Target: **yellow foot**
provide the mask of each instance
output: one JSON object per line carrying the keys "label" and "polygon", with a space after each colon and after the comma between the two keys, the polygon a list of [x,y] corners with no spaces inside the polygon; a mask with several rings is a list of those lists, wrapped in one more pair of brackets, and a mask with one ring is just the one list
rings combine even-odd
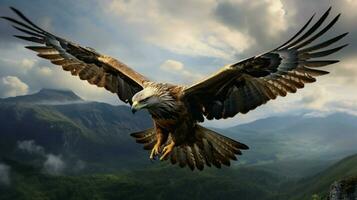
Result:
{"label": "yellow foot", "polygon": [[162,152],[162,156],[160,158],[161,161],[166,159],[173,149],[175,145],[174,141],[173,143],[172,141],[171,143],[164,147]]}
{"label": "yellow foot", "polygon": [[156,143],[153,148],[150,155],[150,160],[155,160],[155,157],[159,154],[160,146],[162,146],[158,143]]}

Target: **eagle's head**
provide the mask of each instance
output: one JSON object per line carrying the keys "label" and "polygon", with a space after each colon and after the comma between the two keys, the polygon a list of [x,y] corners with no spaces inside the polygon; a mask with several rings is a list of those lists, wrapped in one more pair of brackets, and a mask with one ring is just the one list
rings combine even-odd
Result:
{"label": "eagle's head", "polygon": [[139,92],[135,94],[132,98],[132,105],[131,109],[133,113],[141,109],[148,109],[151,113],[169,109],[173,107],[174,105],[174,99],[170,94],[167,88],[165,87],[155,86],[151,86],[145,88]]}

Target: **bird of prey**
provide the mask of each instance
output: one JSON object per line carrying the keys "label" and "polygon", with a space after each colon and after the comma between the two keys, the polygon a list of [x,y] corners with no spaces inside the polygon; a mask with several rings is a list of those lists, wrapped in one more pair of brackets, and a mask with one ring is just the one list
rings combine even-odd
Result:
{"label": "bird of prey", "polygon": [[60,66],[71,74],[118,95],[119,99],[126,103],[130,104],[133,113],[141,109],[147,109],[153,120],[153,128],[131,134],[138,143],[144,144],[144,149],[151,150],[150,159],[168,160],[173,164],[177,164],[181,167],[187,166],[192,169],[202,170],[206,166],[214,166],[220,169],[223,164],[229,167],[231,160],[237,160],[237,155],[242,155],[241,150],[249,149],[246,145],[203,127],[199,123],[205,120],[230,118],[239,113],[245,114],[270,100],[295,92],[307,83],[311,83],[316,81],[315,77],[327,74],[321,67],[339,62],[336,60],[328,60],[320,58],[336,52],[345,47],[345,45],[324,49],[343,38],[347,33],[342,34],[332,38],[312,44],[329,30],[339,18],[340,14],[322,27],[331,10],[331,6],[313,25],[309,26],[313,19],[314,14],[306,23],[292,38],[278,47],[265,53],[224,66],[216,73],[190,86],[184,86],[154,82],[130,68],[123,63],[109,56],[98,53],[94,49],[82,46],[44,30],[32,22],[19,11],[14,8],[10,8],[17,14],[20,20],[8,17],[1,17],[12,23],[14,28],[27,35],[15,35],[15,37],[38,44],[39,45],[25,47],[36,52],[38,56],[47,59],[52,63]]}

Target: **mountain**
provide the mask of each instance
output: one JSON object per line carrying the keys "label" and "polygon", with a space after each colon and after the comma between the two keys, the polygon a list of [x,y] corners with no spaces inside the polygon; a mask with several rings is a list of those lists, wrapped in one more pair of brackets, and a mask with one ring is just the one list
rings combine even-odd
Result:
{"label": "mountain", "polygon": [[327,169],[315,175],[310,177],[306,177],[298,181],[292,188],[289,192],[291,194],[289,199],[294,200],[302,200],[306,199],[307,200],[312,198],[312,196],[318,197],[324,199],[328,196],[330,187],[336,181],[348,183],[352,184],[353,187],[357,188],[357,154],[350,156],[345,158],[335,164],[331,166]]}
{"label": "mountain", "polygon": [[[147,113],[143,112],[139,112],[135,115],[132,114],[128,106],[114,106],[103,103],[85,101],[70,91],[62,91],[45,89],[31,95],[9,98],[0,101],[0,119],[1,123],[0,140],[0,156],[13,157],[19,158],[23,160],[33,160],[33,152],[27,148],[41,148],[48,154],[60,155],[69,162],[74,162],[74,160],[80,160],[89,163],[98,163],[107,167],[115,167],[129,165],[130,162],[136,162],[146,160],[137,158],[138,157],[144,158],[147,154],[134,141],[129,135],[130,133],[150,127],[152,123]],[[22,150],[17,147],[24,142],[33,145]],[[32,163],[39,163],[37,159]]]}
{"label": "mountain", "polygon": [[[13,156],[22,158],[31,157],[17,147],[19,142],[31,142],[43,148],[48,153],[59,155],[71,161],[82,160],[91,163],[95,162],[98,168],[104,169],[128,166],[132,163],[140,162],[147,163],[147,152],[143,151],[140,145],[135,144],[128,134],[152,126],[152,122],[147,112],[139,112],[133,116],[128,106],[115,106],[103,103],[85,101],[70,91],[43,89],[37,93],[23,96],[8,98],[0,100],[0,119],[2,123],[0,134],[0,156]],[[248,145],[251,149],[245,152],[238,163],[250,164],[254,167],[268,169],[284,175],[300,177],[315,173],[325,168],[335,161],[347,155],[357,152],[357,147],[355,143],[357,139],[357,117],[343,113],[336,113],[328,116],[316,117],[307,117],[303,115],[272,117],[217,131]],[[106,167],[98,167],[103,163]],[[300,173],[290,173],[295,170]]]}
{"label": "mountain", "polygon": [[[336,160],[349,154],[357,152],[356,141],[357,117],[344,113],[335,113],[327,116],[311,117],[300,115],[267,118],[218,131],[249,145],[250,149],[241,156],[239,164],[219,170],[209,168],[202,172],[195,172],[165,163],[156,162],[152,165],[148,158],[148,152],[143,151],[141,146],[135,143],[129,134],[152,126],[152,121],[147,112],[139,112],[133,116],[128,106],[115,106],[103,103],[85,101],[70,91],[44,89],[34,94],[0,100],[0,199],[143,199],[228,199],[258,199],[267,200],[308,199],[328,196],[330,185],[336,181],[342,181],[343,186],[352,181],[357,174],[357,155],[349,157],[335,164]],[[4,181],[4,177],[8,179],[7,184],[3,185]]]}
{"label": "mountain", "polygon": [[57,104],[74,103],[78,102],[79,103],[84,101],[83,99],[78,96],[73,92],[68,90],[63,90],[45,89],[41,89],[39,92],[34,94],[21,96],[5,98],[6,99],[0,99],[0,102],[13,103],[28,103],[49,104]]}
{"label": "mountain", "polygon": [[357,141],[357,117],[346,113],[334,113],[327,116],[311,117],[304,115],[273,117],[258,120],[250,123],[237,126],[222,130],[226,135],[244,143],[250,147],[249,151],[245,152],[245,156],[241,158],[249,162],[255,164],[259,162],[262,163],[279,161],[284,160],[299,160],[303,159],[314,160],[337,160],[349,155],[357,152],[357,145],[355,145]]}

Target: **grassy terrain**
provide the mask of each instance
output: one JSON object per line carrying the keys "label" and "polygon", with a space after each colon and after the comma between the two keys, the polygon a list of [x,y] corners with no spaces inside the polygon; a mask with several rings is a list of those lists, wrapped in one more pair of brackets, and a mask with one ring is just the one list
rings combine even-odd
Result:
{"label": "grassy terrain", "polygon": [[[45,199],[60,199],[79,200],[84,199],[88,200],[93,199],[193,199],[237,199],[238,196],[240,199],[283,200],[305,200],[312,199],[313,195],[324,198],[328,195],[329,188],[332,183],[337,180],[343,180],[346,185],[357,178],[357,154],[344,159],[318,174],[298,180],[296,179],[290,179],[280,175],[252,167],[240,167],[226,168],[221,170],[211,169],[201,172],[192,172],[187,169],[182,169],[164,164],[156,164],[145,169],[123,170],[109,174],[100,174],[73,176],[52,176],[44,174],[40,169],[21,164],[14,161],[5,161],[5,163],[11,167],[11,186],[0,188],[0,199],[34,199],[38,200]],[[344,187],[348,189],[352,187]]]}
{"label": "grassy terrain", "polygon": [[357,155],[353,155],[348,157],[333,165],[327,169],[313,176],[304,178],[298,181],[295,186],[291,189],[289,191],[290,194],[295,194],[290,198],[293,200],[298,200],[311,199],[312,195],[316,194],[318,196],[323,198],[327,197],[329,188],[331,184],[335,181],[343,180],[348,179],[355,179],[357,176]]}
{"label": "grassy terrain", "polygon": [[329,160],[280,160],[282,161],[277,161],[260,164],[247,165],[249,166],[249,167],[262,170],[281,175],[282,176],[293,178],[301,178],[314,175],[315,174],[330,167],[335,161]]}
{"label": "grassy terrain", "polygon": [[95,199],[222,199],[237,199],[237,197],[244,199],[274,199],[278,192],[280,185],[285,179],[281,177],[259,170],[241,167],[242,168],[229,168],[221,170],[212,169],[202,172],[192,172],[187,169],[180,169],[177,167],[169,167],[163,164],[158,166],[140,170],[123,171],[112,174],[101,174],[81,176],[51,176],[43,174],[39,170],[32,167],[24,166],[16,162],[10,161],[6,163],[11,166],[12,172],[12,184],[8,188],[4,188],[0,192],[0,199],[35,199],[33,200],[52,199],[86,200]]}

